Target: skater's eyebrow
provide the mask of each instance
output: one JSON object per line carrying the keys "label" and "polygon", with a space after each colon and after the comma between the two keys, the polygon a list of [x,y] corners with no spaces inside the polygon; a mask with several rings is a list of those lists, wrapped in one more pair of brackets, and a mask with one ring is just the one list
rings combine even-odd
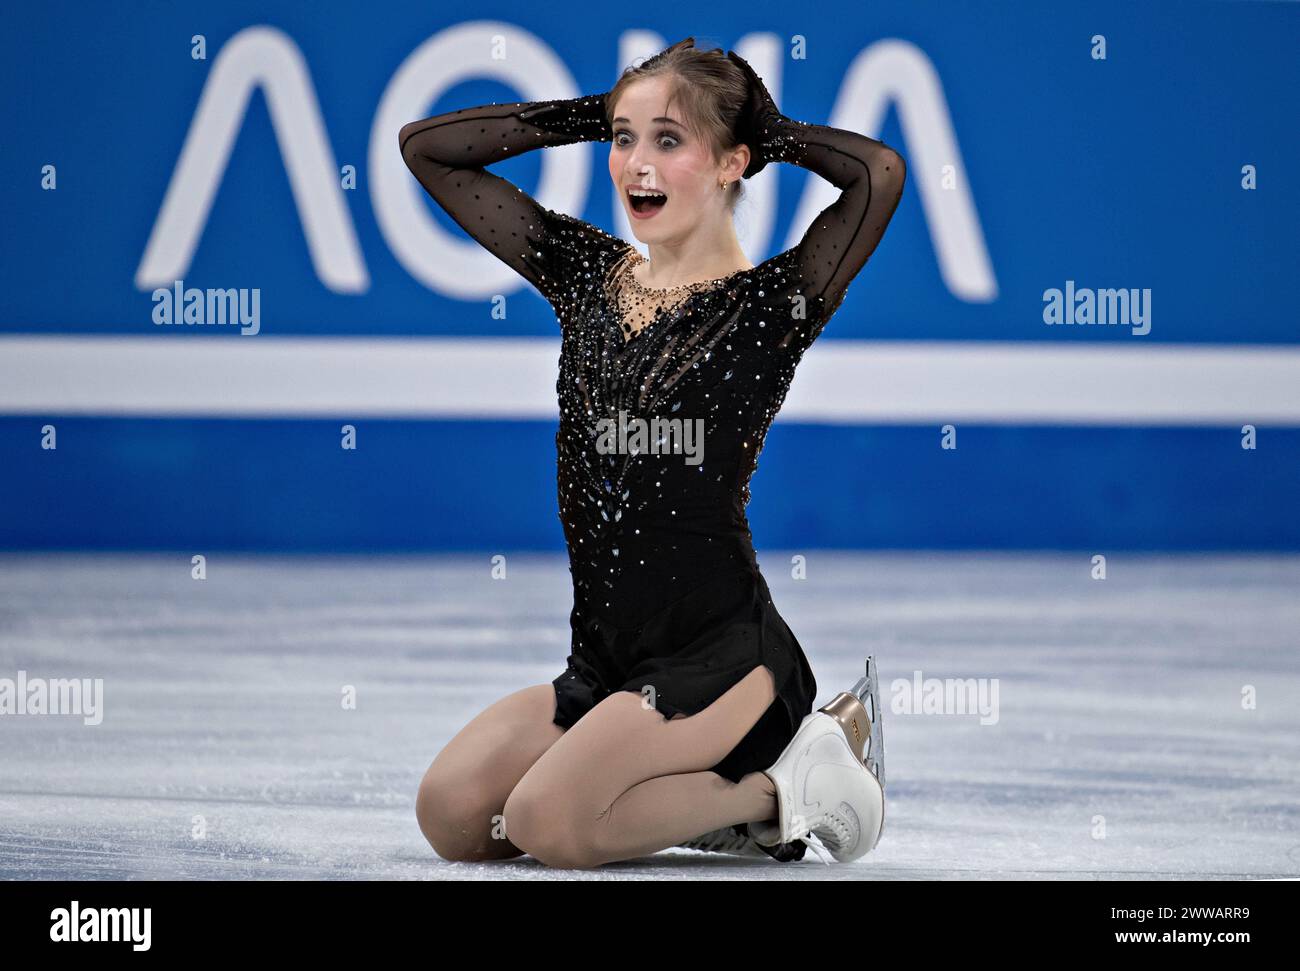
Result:
{"label": "skater's eyebrow", "polygon": [[[663,116],[652,119],[653,122],[665,122],[670,123],[679,127],[684,127],[681,123],[670,117]],[[621,122],[628,123],[630,120],[622,115],[613,119],[614,122]]]}

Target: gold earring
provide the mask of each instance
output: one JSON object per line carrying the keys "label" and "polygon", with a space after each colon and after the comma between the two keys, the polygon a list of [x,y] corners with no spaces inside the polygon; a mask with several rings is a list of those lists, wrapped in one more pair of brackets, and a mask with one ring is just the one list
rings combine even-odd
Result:
{"label": "gold earring", "polygon": [[720,188],[725,191],[728,184],[728,180],[723,180],[720,184]]}

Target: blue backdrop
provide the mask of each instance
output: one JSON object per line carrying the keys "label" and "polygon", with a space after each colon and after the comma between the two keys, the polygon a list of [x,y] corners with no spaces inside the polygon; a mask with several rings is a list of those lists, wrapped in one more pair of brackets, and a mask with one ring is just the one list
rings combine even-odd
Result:
{"label": "blue backdrop", "polygon": [[[910,179],[890,230],[803,366],[895,341],[921,351],[899,412],[841,373],[817,387],[795,380],[805,407],[775,423],[754,480],[750,518],[759,547],[977,547],[1201,549],[1300,549],[1300,373],[1294,288],[1300,6],[1274,3],[903,4],[886,7],[832,1],[804,12],[776,2],[643,18],[607,5],[486,3],[472,10],[425,3],[45,3],[9,12],[0,52],[7,91],[3,112],[0,355],[0,547],[330,550],[562,548],[554,481],[554,419],[535,393],[513,413],[458,413],[436,399],[417,409],[390,394],[383,368],[366,369],[388,337],[420,337],[465,349],[488,376],[493,354],[517,355],[521,338],[558,339],[552,309],[518,277],[493,280],[480,251],[433,259],[420,233],[467,239],[421,192],[419,220],[409,218],[415,185],[396,149],[399,124],[460,106],[607,91],[627,63],[685,36],[748,53],[788,116],[860,129],[900,150]],[[305,367],[270,389],[256,414],[203,381],[207,348],[224,341],[245,370],[276,340],[350,338],[376,401],[363,413],[350,397],[302,408],[299,381],[328,396],[330,379]],[[492,168],[547,202],[622,235],[601,145],[566,149],[562,166],[537,151]],[[794,166],[773,166],[738,214],[742,241],[755,262],[791,245],[833,189]],[[157,327],[152,290],[182,277],[186,286],[259,289],[260,329]],[[1045,324],[1045,293],[1068,288],[1125,289],[1143,296],[1148,318],[1103,326]],[[1122,415],[1100,418],[1087,390],[1034,386],[1031,376],[1068,371],[1076,351],[1113,349],[1117,384],[1095,387]],[[993,370],[967,370],[955,382],[926,379],[951,350],[986,344]],[[1031,348],[1043,361],[1007,378],[997,355]],[[97,368],[97,337],[114,337],[133,357]],[[343,422],[358,427],[356,451],[338,447]],[[430,386],[457,379],[450,364],[429,369]],[[491,293],[509,295],[505,320],[491,315]],[[163,386],[183,368],[192,396]],[[943,425],[958,429],[959,448],[941,448]],[[1177,361],[1146,382],[1140,376],[1155,360]],[[1255,448],[1241,448],[1243,424],[1256,428]],[[818,393],[848,404],[833,413]]]}

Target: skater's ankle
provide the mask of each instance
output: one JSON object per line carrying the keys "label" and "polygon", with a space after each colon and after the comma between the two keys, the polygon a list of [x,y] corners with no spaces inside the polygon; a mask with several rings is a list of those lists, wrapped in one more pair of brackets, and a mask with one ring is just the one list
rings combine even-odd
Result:
{"label": "skater's ankle", "polygon": [[771,779],[765,772],[755,771],[742,778],[742,784],[747,784],[752,786],[756,792],[760,792],[766,797],[776,800],[776,789]]}

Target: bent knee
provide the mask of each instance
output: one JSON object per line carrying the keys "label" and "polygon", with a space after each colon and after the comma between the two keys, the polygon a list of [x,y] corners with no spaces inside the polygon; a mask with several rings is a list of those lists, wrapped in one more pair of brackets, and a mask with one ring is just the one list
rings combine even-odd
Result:
{"label": "bent knee", "polygon": [[580,827],[576,815],[564,808],[565,802],[562,797],[552,797],[537,790],[519,787],[508,797],[504,811],[506,832],[512,844],[545,865],[556,868],[585,868],[598,865],[598,849],[591,840],[597,826]]}
{"label": "bent knee", "polygon": [[501,854],[492,852],[500,849],[496,841],[504,840],[503,821],[499,808],[494,809],[484,794],[479,792],[471,785],[460,784],[427,774],[419,788],[416,799],[416,817],[422,833],[439,856],[450,861],[480,860]]}

